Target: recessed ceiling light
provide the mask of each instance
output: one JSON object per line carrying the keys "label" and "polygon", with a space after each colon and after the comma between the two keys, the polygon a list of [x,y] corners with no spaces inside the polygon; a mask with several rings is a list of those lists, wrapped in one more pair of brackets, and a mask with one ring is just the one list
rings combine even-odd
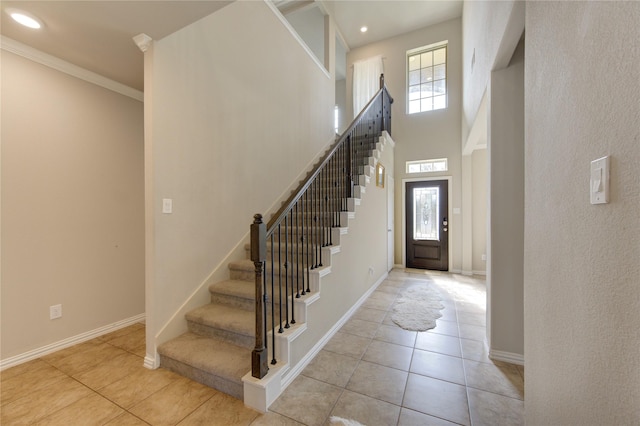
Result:
{"label": "recessed ceiling light", "polygon": [[17,22],[26,27],[34,29],[39,29],[42,27],[42,23],[39,19],[32,15],[26,12],[20,10],[14,9],[7,9],[7,13]]}
{"label": "recessed ceiling light", "polygon": [[367,32],[368,28],[366,26],[362,26],[360,29],[361,32],[363,33]]}

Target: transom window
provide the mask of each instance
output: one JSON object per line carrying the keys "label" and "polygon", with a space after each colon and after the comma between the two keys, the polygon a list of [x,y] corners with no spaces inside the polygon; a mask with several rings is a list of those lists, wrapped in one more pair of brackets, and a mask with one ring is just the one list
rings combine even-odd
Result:
{"label": "transom window", "polygon": [[447,65],[447,41],[435,44],[414,49],[407,52],[408,92],[408,113],[410,114],[447,108],[447,89],[446,85]]}
{"label": "transom window", "polygon": [[406,161],[406,173],[420,173],[437,172],[448,171],[448,161],[446,157],[442,159],[435,159],[412,161]]}

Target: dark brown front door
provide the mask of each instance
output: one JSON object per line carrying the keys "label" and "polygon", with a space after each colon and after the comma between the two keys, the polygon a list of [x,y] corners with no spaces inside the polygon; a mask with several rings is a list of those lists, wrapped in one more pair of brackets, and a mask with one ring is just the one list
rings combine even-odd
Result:
{"label": "dark brown front door", "polygon": [[448,181],[444,180],[432,181],[410,182],[406,183],[406,267],[413,268],[448,271],[448,235],[449,231],[448,210]]}

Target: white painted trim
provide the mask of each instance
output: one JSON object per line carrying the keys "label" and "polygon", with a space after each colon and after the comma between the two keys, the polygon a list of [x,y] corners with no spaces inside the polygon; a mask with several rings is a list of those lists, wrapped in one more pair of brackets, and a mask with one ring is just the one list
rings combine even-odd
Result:
{"label": "white painted trim", "polygon": [[269,7],[274,14],[297,41],[319,68],[323,72],[327,78],[331,79],[331,75],[329,72],[303,40],[287,20],[277,8],[271,0],[263,0],[265,4]]}
{"label": "white painted trim", "polygon": [[388,273],[384,273],[369,289],[334,325],[311,349],[292,369],[288,363],[269,368],[269,373],[262,379],[257,379],[251,376],[251,371],[242,378],[244,391],[244,404],[263,413],[268,412],[268,408],[282,393],[296,378],[335,334],[350,318],[356,311],[388,276]]}
{"label": "white painted trim", "polygon": [[[402,207],[401,205],[402,211],[401,216],[402,230],[401,228],[402,236],[401,243],[403,267],[406,267],[406,188],[406,183],[411,182],[416,182],[440,180],[448,180],[448,212],[449,222],[451,223],[453,212],[452,200],[453,190],[452,186],[453,176],[447,176],[420,177],[412,178],[403,178],[401,187]],[[452,239],[450,236],[448,246],[449,264],[449,268],[448,272],[453,273],[461,273],[461,270],[455,270],[451,269],[451,266],[453,258],[453,248]]]}
{"label": "white painted trim", "polygon": [[473,270],[472,273],[473,275],[477,275],[486,276],[486,270]]}
{"label": "white painted trim", "polygon": [[494,350],[490,350],[488,355],[490,359],[509,363],[524,366],[525,364],[525,359],[523,354],[519,354],[502,351]]}
{"label": "white painted trim", "polygon": [[54,56],[45,53],[26,45],[4,36],[1,36],[1,49],[23,57],[32,61],[88,82],[131,98],[141,102],[145,100],[142,92],[93,72],[70,63]]}
{"label": "white painted trim", "polygon": [[148,355],[144,358],[144,362],[143,366],[148,369],[152,370],[156,369],[160,366],[159,359],[159,358],[157,351],[154,357]]}
{"label": "white painted trim", "polygon": [[351,317],[386,278],[388,277],[388,273],[384,273],[370,288],[334,325],[323,337],[319,339],[315,345],[311,349],[290,371],[283,379],[282,390],[286,389],[291,382],[298,376],[329,341]]}
{"label": "white painted trim", "polygon": [[0,361],[0,371],[63,349],[101,336],[117,330],[145,320],[146,316],[144,313],[136,316],[113,323],[63,340],[8,358]]}

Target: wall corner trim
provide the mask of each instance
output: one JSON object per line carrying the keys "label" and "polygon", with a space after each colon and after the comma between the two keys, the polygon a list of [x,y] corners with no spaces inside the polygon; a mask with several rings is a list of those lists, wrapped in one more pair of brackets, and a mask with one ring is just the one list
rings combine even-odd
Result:
{"label": "wall corner trim", "polygon": [[90,331],[55,342],[50,344],[0,361],[0,371],[46,355],[71,346],[90,340],[103,335],[134,324],[140,322],[144,322],[147,315],[143,313]]}
{"label": "wall corner trim", "polygon": [[143,92],[130,87],[93,72],[85,69],[56,57],[43,52],[4,36],[1,36],[1,49],[15,54],[40,64],[80,79],[139,101],[143,103],[144,99]]}
{"label": "wall corner trim", "polygon": [[146,52],[153,42],[153,39],[149,36],[143,33],[140,33],[132,38],[134,42],[143,53]]}

